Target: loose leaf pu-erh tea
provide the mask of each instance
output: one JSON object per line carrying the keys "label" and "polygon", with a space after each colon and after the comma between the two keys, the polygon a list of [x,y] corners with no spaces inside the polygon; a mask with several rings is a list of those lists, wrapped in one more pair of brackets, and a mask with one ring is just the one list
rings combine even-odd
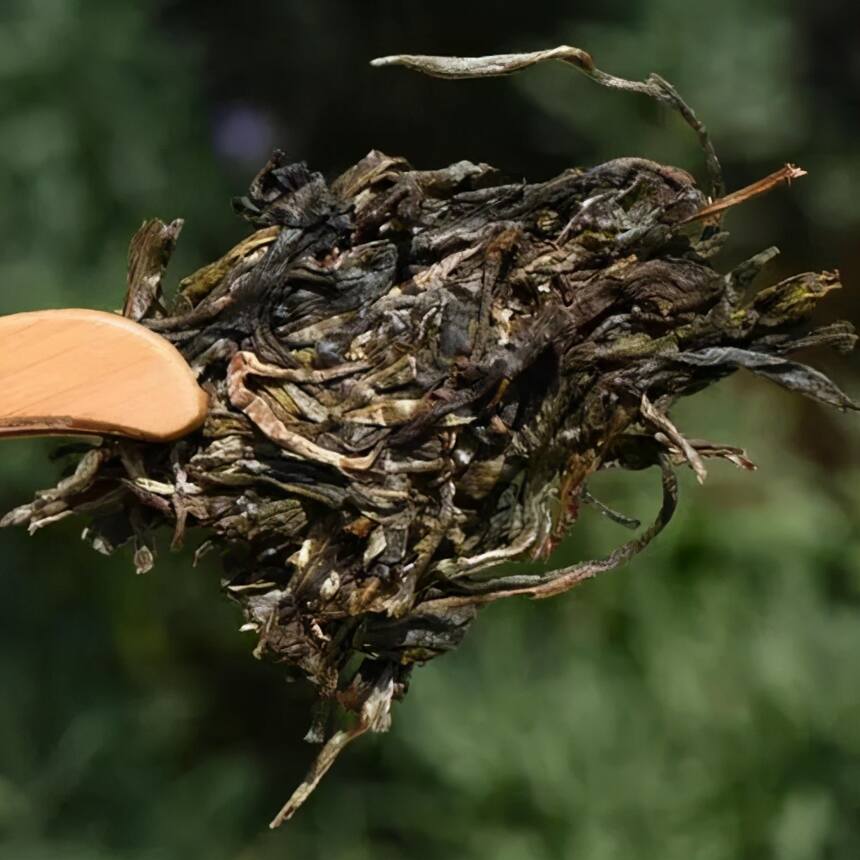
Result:
{"label": "loose leaf pu-erh tea", "polygon": [[[2,521],[35,529],[76,512],[86,519],[85,539],[103,553],[131,543],[140,573],[155,563],[154,533],[169,525],[176,547],[193,528],[223,554],[225,592],[242,606],[246,628],[259,634],[255,655],[272,659],[315,684],[320,700],[307,738],[323,746],[308,776],[272,824],[282,823],[305,800],[343,747],[361,732],[387,729],[392,702],[404,695],[413,666],[457,647],[481,605],[512,595],[550,597],[631,558],[664,528],[676,506],[675,466],[688,464],[702,480],[709,456],[754,468],[742,449],[685,437],[668,416],[671,404],[742,368],[840,410],[857,408],[825,375],[789,357],[816,344],[849,351],[856,339],[848,323],[803,327],[819,299],[839,284],[836,273],[803,273],[755,292],[752,280],[777,251],[769,249],[725,274],[710,262],[727,237],[718,224],[725,209],[803,173],[790,165],[747,189],[724,197],[719,164],[704,128],[673,88],[655,75],[640,84],[601,73],[582,50],[559,48],[554,51],[474,60],[408,57],[382,59],[448,78],[503,74],[545,59],[562,59],[606,86],[645,93],[678,110],[702,142],[716,200],[706,196],[684,170],[628,157],[538,182],[506,182],[492,167],[463,161],[439,170],[415,170],[403,159],[372,152],[332,182],[276,152],[235,207],[256,229],[225,256],[182,280],[176,298],[167,305],[160,282],[182,222],[147,221],[131,242],[125,313],[176,344],[212,399],[204,429],[171,445],[105,439],[85,452],[71,474]],[[640,470],[654,466],[661,476],[663,501],[656,521],[607,557],[548,573],[512,573],[498,566],[508,560],[547,559],[585,505],[594,505],[630,527],[639,525],[603,507],[588,491],[589,476],[607,468]]]}

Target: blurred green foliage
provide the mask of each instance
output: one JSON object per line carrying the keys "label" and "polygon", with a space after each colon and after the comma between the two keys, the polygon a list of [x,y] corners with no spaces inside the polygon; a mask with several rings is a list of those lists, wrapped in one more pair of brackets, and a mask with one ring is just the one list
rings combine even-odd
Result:
{"label": "blurred green foliage", "polygon": [[[152,575],[135,579],[128,558],[104,559],[77,541],[80,524],[67,522],[51,534],[0,533],[0,858],[11,860],[211,860],[436,858],[700,860],[854,858],[860,855],[860,531],[856,418],[826,415],[762,384],[739,378],[682,405],[674,417],[692,435],[745,444],[761,469],[751,476],[717,464],[703,489],[684,476],[681,513],[664,536],[630,567],[550,602],[517,601],[487,609],[461,651],[420,670],[388,736],[364,739],[349,750],[298,818],[276,835],[263,827],[311,759],[300,739],[307,719],[308,691],[283,684],[277,668],[253,661],[236,612],[219,594],[217,565],[164,556]],[[331,172],[376,144],[430,166],[463,157],[496,161],[508,171],[547,175],[564,164],[635,152],[696,169],[699,157],[686,131],[636,98],[605,93],[561,69],[544,69],[515,80],[462,85],[370,76],[362,63],[373,54],[407,50],[481,52],[572,43],[586,47],[611,71],[636,77],[655,69],[674,81],[711,126],[733,188],[790,159],[812,169],[810,179],[731,215],[737,255],[776,241],[788,245],[783,269],[841,264],[850,290],[857,222],[854,87],[860,66],[846,6],[841,19],[827,4],[726,2],[703,13],[677,0],[616,0],[597,12],[532,2],[527,22],[516,28],[521,13],[439,0],[439,4],[251,2],[228,8],[192,0],[123,4],[105,0],[6,0],[0,11],[0,226],[0,312],[52,306],[114,307],[122,300],[126,240],[144,216],[187,217],[172,277],[216,256],[241,232],[226,203],[249,179],[249,167],[217,155],[212,139],[226,104],[249,103],[300,156]],[[0,508],[8,509],[58,473],[46,458],[56,443],[7,440],[0,451]],[[592,487],[601,498],[643,519],[656,508],[656,476],[643,473],[629,485],[605,474]],[[558,560],[602,553],[624,537],[618,527],[587,511]],[[828,33],[838,73],[819,65]],[[850,384],[848,365],[834,372]]]}

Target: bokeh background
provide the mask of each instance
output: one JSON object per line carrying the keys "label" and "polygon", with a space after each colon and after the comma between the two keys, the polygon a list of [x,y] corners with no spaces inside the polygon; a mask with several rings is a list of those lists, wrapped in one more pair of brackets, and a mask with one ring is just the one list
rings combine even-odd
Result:
{"label": "bokeh background", "polygon": [[[151,575],[134,577],[128,557],[102,558],[79,543],[81,523],[68,521],[30,538],[18,531],[0,532],[0,856],[5,860],[206,860],[452,858],[627,860],[803,860],[860,857],[860,424],[739,376],[681,406],[675,417],[690,434],[743,444],[761,467],[754,475],[716,464],[703,489],[684,477],[681,514],[655,545],[631,565],[558,600],[495,605],[482,615],[462,650],[418,671],[389,736],[365,738],[347,752],[294,823],[271,835],[264,826],[305,770],[313,751],[300,741],[307,723],[308,691],[284,683],[277,667],[254,662],[236,610],[220,596],[217,568],[165,553]],[[246,231],[228,207],[275,145],[332,176],[374,146],[428,168],[468,157],[534,179],[615,156],[643,155],[702,172],[693,136],[674,118],[637,96],[607,92],[560,65],[536,69],[516,78],[452,83],[367,67],[372,56],[401,52],[481,54],[573,44],[590,50],[604,69],[636,78],[656,70],[675,83],[709,125],[733,189],[793,160],[811,176],[730,213],[726,265],[776,243],[783,249],[770,278],[810,268],[841,268],[846,289],[829,299],[819,321],[857,314],[860,279],[860,43],[853,5],[846,0],[604,0],[600,3],[343,0],[172,0],[2,0],[0,21],[0,312],[79,305],[110,310],[122,301],[127,240],[145,216],[188,219],[170,272],[171,282],[218,255]],[[47,459],[57,443],[29,439],[0,445],[0,509],[8,509],[55,480],[62,466]],[[656,509],[657,478],[646,474],[594,485],[606,501],[643,518]],[[623,538],[618,527],[586,514],[561,554],[566,559],[602,552]],[[859,396],[857,359],[813,358]]]}

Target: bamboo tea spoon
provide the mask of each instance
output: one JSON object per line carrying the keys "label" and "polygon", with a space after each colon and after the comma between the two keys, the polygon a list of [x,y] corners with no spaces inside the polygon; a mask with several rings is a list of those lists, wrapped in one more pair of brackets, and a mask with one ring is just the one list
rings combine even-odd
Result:
{"label": "bamboo tea spoon", "polygon": [[116,314],[84,309],[67,309],[30,312],[0,317],[0,436],[97,434],[124,436],[158,442],[177,439],[202,425],[207,411],[207,395],[198,385],[192,371],[178,350],[170,342],[135,322]]}

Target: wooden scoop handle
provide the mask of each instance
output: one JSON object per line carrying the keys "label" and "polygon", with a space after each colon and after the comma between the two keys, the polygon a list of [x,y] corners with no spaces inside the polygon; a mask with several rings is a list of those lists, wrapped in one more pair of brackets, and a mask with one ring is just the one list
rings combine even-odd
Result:
{"label": "wooden scoop handle", "polygon": [[28,435],[113,434],[154,441],[177,439],[199,427],[206,417],[208,399],[184,358],[170,342],[137,323],[116,314],[82,309],[67,309],[21,313],[0,318],[0,437]]}

